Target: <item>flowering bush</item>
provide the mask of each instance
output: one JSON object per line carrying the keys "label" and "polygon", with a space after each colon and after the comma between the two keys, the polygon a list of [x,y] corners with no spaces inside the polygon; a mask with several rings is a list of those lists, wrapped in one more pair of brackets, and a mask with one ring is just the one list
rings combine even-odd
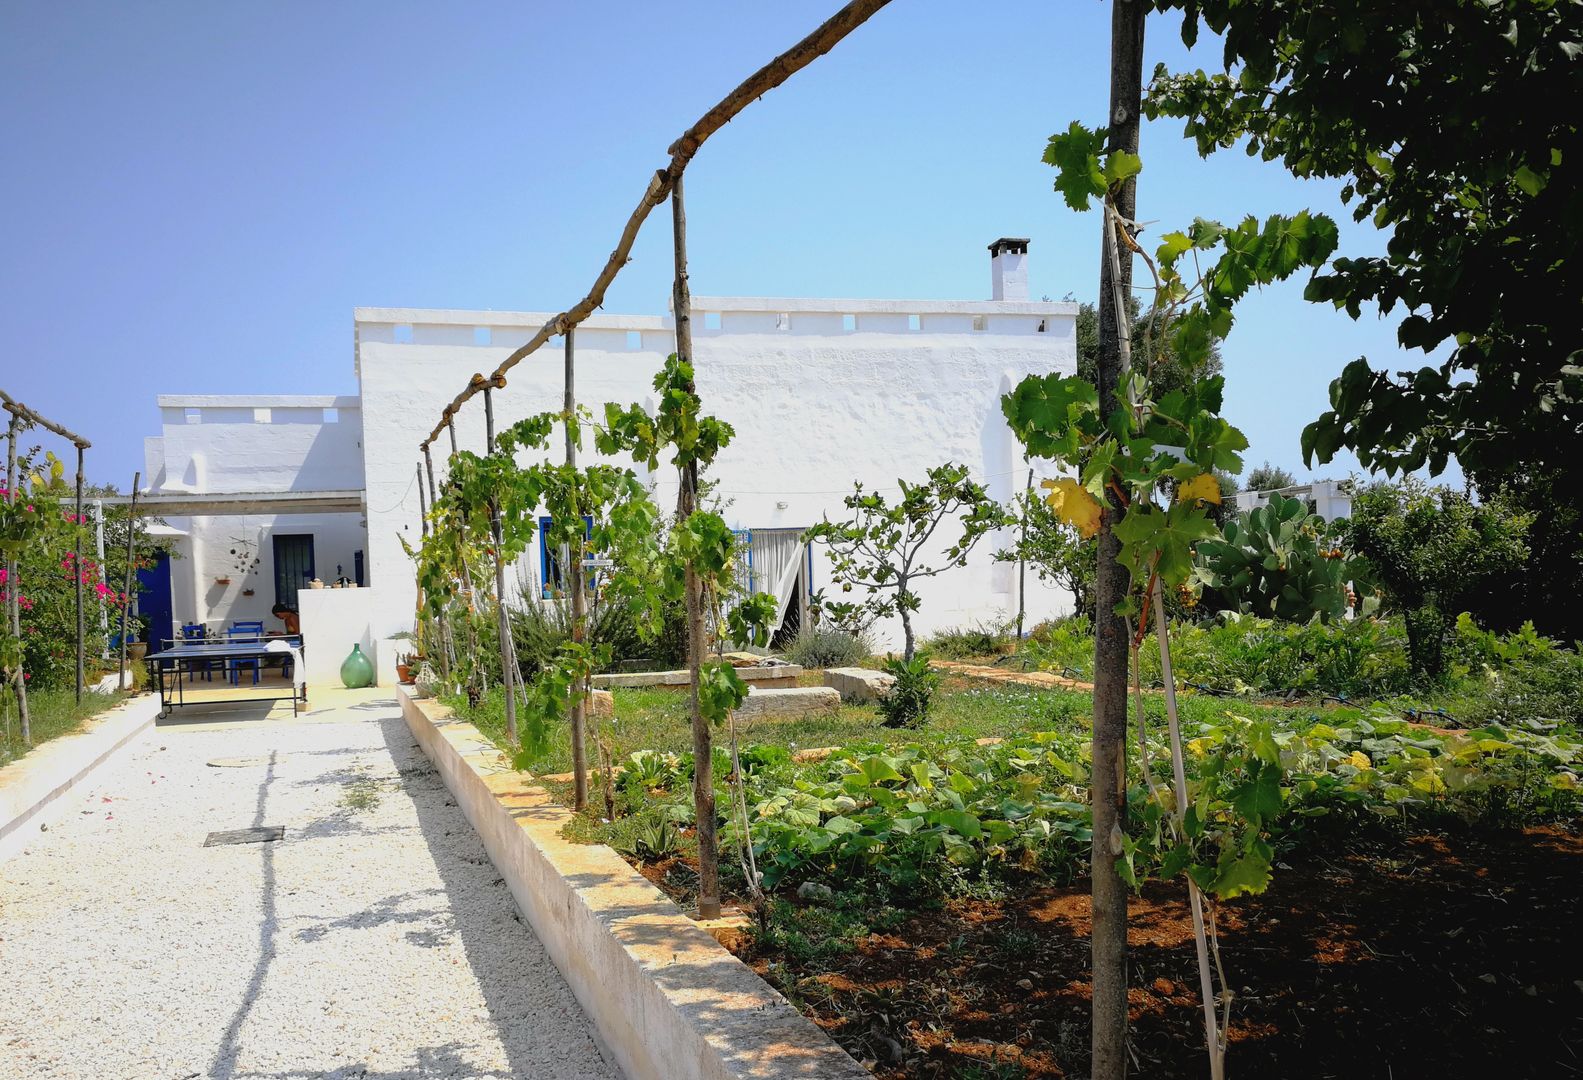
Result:
{"label": "flowering bush", "polygon": [[9,602],[14,590],[20,615],[21,640],[9,634],[9,626],[0,627],[0,661],[8,672],[20,661],[28,686],[65,686],[75,682],[76,590],[79,580],[83,586],[85,653],[97,657],[105,645],[100,623],[101,608],[108,604],[116,617],[128,598],[105,581],[104,567],[86,555],[78,562],[76,546],[90,547],[88,516],[76,514],[69,502],[63,462],[47,453],[43,469],[34,470],[32,453],[19,460],[21,477],[14,496],[0,484],[0,549],[8,560],[14,560],[14,573],[0,567],[0,602]]}

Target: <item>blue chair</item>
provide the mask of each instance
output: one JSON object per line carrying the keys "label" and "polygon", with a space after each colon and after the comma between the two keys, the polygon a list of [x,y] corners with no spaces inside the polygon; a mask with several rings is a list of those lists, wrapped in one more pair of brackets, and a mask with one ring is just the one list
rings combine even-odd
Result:
{"label": "blue chair", "polygon": [[[181,639],[186,642],[200,644],[204,643],[207,639],[207,628],[201,624],[183,624],[180,628]],[[195,673],[201,673],[205,681],[211,681],[215,662],[208,660],[191,661],[188,671]]]}
{"label": "blue chair", "polygon": [[[262,621],[258,622],[236,622],[225,632],[229,642],[258,642],[262,637]],[[258,657],[233,659],[226,661],[231,683],[236,686],[239,681],[239,670],[250,667],[252,673],[252,685],[258,685],[260,674],[260,662]]]}

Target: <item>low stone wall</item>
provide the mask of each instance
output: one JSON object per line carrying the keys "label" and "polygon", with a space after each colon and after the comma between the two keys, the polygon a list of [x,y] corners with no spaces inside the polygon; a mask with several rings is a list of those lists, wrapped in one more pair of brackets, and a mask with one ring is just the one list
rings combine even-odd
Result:
{"label": "low stone wall", "polygon": [[99,766],[121,748],[152,727],[159,713],[158,695],[146,694],[133,698],[88,721],[83,731],[53,739],[28,753],[25,757],[0,769],[0,863],[14,855],[65,809],[65,798],[84,783]]}
{"label": "low stone wall", "polygon": [[[676,689],[684,689],[690,687],[690,673],[686,670],[646,672],[604,673],[592,676],[592,685],[598,688],[643,688],[654,687]],[[750,685],[777,688],[794,687],[804,669],[794,663],[761,667],[737,667],[735,673]]]}
{"label": "low stone wall", "polygon": [[597,1027],[608,1051],[631,1080],[725,1080],[729,1078],[863,1080],[868,1073],[607,846],[572,844],[559,834],[572,815],[523,774],[511,770],[503,757],[472,725],[456,720],[449,709],[431,700],[416,701],[404,686],[396,690],[408,725],[478,834],[525,916]]}

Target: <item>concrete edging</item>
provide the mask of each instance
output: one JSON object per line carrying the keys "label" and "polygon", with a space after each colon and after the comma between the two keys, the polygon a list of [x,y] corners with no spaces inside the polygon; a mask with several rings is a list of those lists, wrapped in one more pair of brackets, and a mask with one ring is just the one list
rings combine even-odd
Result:
{"label": "concrete edging", "polygon": [[86,723],[85,730],[53,739],[28,753],[25,757],[0,769],[0,863],[17,853],[38,831],[27,826],[44,826],[58,817],[66,798],[113,754],[153,726],[160,710],[158,695],[146,694],[134,697]]}
{"label": "concrete edging", "polygon": [[606,845],[573,844],[560,834],[572,814],[509,763],[479,731],[433,700],[416,700],[404,686],[396,691],[408,727],[447,785],[542,943],[598,1029],[604,1044],[630,1080],[791,1080],[798,1077],[861,1080],[871,1075]]}

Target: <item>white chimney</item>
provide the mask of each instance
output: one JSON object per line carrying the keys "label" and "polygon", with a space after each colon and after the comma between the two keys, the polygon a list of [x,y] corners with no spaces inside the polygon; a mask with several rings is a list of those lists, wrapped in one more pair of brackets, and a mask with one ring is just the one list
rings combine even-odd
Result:
{"label": "white chimney", "polygon": [[1029,239],[1003,237],[990,244],[992,279],[992,301],[1027,301],[1029,297],[1027,261]]}

